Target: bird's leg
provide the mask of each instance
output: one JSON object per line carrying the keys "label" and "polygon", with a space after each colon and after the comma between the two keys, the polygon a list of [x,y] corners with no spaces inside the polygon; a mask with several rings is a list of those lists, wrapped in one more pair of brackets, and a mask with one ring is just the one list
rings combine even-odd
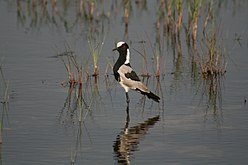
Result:
{"label": "bird's leg", "polygon": [[130,99],[129,98],[128,92],[126,92],[126,101],[129,106]]}
{"label": "bird's leg", "polygon": [[129,113],[129,105],[127,103],[126,111],[127,115],[126,120],[126,122],[127,128],[130,120]]}

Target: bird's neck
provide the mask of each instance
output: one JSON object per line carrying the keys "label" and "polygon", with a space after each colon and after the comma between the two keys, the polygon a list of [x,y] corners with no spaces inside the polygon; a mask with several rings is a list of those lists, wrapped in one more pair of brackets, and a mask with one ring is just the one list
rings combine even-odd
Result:
{"label": "bird's neck", "polygon": [[115,64],[113,69],[115,73],[116,71],[117,73],[117,71],[120,67],[120,66],[124,64],[130,66],[130,53],[128,48],[127,50],[119,51],[119,55],[118,59]]}
{"label": "bird's neck", "polygon": [[127,50],[119,51],[119,57],[117,61],[119,63],[121,64],[119,65],[128,64],[130,63],[130,52],[128,48]]}

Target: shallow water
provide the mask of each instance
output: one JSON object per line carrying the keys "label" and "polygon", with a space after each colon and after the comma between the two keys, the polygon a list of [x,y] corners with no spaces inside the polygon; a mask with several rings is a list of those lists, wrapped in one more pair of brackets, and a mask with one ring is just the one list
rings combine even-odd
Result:
{"label": "shallow water", "polygon": [[[173,51],[165,44],[164,62],[161,66],[162,75],[158,85],[157,79],[153,76],[146,81],[151,90],[160,95],[162,99],[160,105],[147,99],[132,91],[129,93],[131,98],[129,120],[126,114],[126,104],[123,89],[115,82],[111,68],[107,71],[109,75],[107,80],[104,75],[108,62],[112,65],[117,58],[117,53],[112,52],[115,41],[125,40],[130,44],[131,50],[132,66],[138,73],[142,72],[141,61],[142,57],[135,50],[142,52],[140,41],[144,40],[147,54],[152,54],[151,47],[155,45],[156,31],[155,27],[157,2],[149,1],[145,8],[141,8],[137,3],[132,2],[132,11],[129,18],[128,33],[125,34],[125,29],[123,17],[123,6],[121,2],[104,1],[103,8],[109,19],[99,19],[100,21],[91,24],[83,18],[76,19],[75,7],[77,9],[78,1],[63,1],[68,2],[67,6],[59,1],[57,5],[60,12],[60,16],[53,13],[51,3],[48,2],[48,13],[44,14],[39,3],[36,12],[29,14],[27,2],[21,1],[22,11],[21,16],[18,16],[16,1],[0,1],[0,35],[0,58],[5,78],[9,84],[9,107],[7,112],[2,109],[3,142],[1,146],[1,164],[116,164],[120,163],[129,164],[246,164],[248,160],[246,153],[248,146],[247,140],[248,130],[248,107],[245,101],[248,97],[248,66],[248,30],[247,11],[248,3],[235,1],[222,3],[216,15],[219,22],[222,46],[226,49],[227,71],[220,81],[220,94],[216,104],[211,103],[207,90],[211,81],[204,82],[199,75],[192,79],[189,56],[185,42],[182,46],[183,51],[181,59],[177,61],[173,55]],[[77,100],[79,95],[78,87],[71,89],[67,86],[62,85],[67,79],[67,73],[61,60],[55,56],[64,51],[68,44],[78,56],[78,60],[84,64],[89,63],[85,69],[91,72],[93,68],[87,38],[92,31],[99,38],[106,36],[99,61],[100,75],[96,86],[93,77],[84,80],[82,97],[88,106],[83,106],[83,123],[77,122],[81,115],[79,108]],[[153,74],[153,58],[148,56],[148,71]],[[0,97],[2,102],[5,87],[1,76]],[[185,40],[183,34],[181,40]]]}

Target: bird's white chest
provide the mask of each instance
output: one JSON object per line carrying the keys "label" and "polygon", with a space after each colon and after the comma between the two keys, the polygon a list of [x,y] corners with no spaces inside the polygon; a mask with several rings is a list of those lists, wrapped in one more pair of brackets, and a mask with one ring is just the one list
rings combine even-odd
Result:
{"label": "bird's white chest", "polygon": [[126,64],[130,63],[130,52],[128,48],[127,51],[126,60],[124,64]]}

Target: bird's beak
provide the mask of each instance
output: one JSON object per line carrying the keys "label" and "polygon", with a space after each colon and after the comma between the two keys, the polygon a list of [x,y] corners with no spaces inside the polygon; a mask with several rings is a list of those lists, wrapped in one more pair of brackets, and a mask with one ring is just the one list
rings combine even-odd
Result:
{"label": "bird's beak", "polygon": [[113,51],[117,50],[117,48],[115,48],[111,51]]}

